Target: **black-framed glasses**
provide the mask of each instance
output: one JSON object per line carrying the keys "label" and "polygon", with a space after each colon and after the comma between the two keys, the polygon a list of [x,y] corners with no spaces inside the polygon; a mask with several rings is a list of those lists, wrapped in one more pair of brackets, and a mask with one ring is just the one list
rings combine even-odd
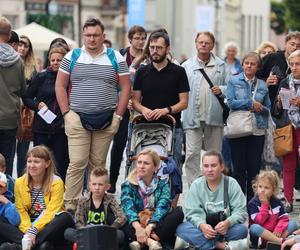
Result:
{"label": "black-framed glasses", "polygon": [[166,47],[162,46],[155,46],[151,45],[150,47],[149,45],[149,49],[152,51],[157,50],[157,51],[161,51]]}

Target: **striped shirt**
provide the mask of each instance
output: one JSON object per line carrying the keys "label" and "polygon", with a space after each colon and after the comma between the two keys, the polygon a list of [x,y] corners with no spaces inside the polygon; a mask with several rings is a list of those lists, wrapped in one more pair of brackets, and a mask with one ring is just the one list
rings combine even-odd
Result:
{"label": "striped shirt", "polygon": [[33,188],[31,191],[31,208],[29,212],[29,215],[32,223],[32,227],[28,229],[27,233],[35,234],[35,235],[37,234],[37,230],[34,226],[34,222],[41,216],[43,215],[44,210],[46,210],[46,206],[43,195],[41,189]]}
{"label": "striped shirt", "polygon": [[[70,63],[72,51],[67,54],[62,61],[59,70],[67,74],[71,74],[71,80],[72,84],[69,99],[71,109],[76,112],[80,112],[92,114],[111,109],[115,109],[118,103],[118,92],[117,85],[118,87],[117,74],[112,65],[110,60],[107,55],[107,50],[105,46],[104,49],[100,54],[93,58],[83,47],[80,55],[71,73],[70,70]],[[122,55],[118,51],[114,51],[115,53],[116,59],[119,65],[118,74],[120,76],[129,74],[128,67]]]}

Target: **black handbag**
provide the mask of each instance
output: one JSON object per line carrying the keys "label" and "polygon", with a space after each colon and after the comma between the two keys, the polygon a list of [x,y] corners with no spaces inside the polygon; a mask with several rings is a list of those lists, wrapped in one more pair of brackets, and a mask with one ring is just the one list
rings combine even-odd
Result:
{"label": "black handbag", "polygon": [[111,125],[113,117],[114,111],[115,110],[109,110],[94,114],[78,113],[80,117],[81,123],[84,128],[89,131],[93,131],[102,130],[106,128]]}
{"label": "black handbag", "polygon": [[228,190],[228,186],[229,178],[226,176],[224,176],[224,209],[223,211],[219,211],[215,213],[209,214],[206,215],[206,223],[212,226],[213,229],[219,222],[226,220],[227,217],[225,212],[228,206],[229,201]]}
{"label": "black handbag", "polygon": [[116,250],[118,249],[117,230],[117,229],[107,225],[94,225],[96,226],[91,226],[83,228],[77,230],[77,250]]}
{"label": "black handbag", "polygon": [[[223,122],[225,126],[226,124],[226,122],[229,115],[230,110],[228,106],[225,102],[225,97],[224,95],[220,93],[219,95],[215,94],[215,95],[219,102],[223,110]],[[200,68],[200,72],[201,72],[203,76],[206,80],[210,87],[210,88],[214,87],[213,83],[212,82],[206,73],[203,68]]]}

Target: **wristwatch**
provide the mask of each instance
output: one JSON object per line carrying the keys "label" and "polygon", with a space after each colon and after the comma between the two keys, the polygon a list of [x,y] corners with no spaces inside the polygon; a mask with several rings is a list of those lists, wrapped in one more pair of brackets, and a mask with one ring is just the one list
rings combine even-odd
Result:
{"label": "wristwatch", "polygon": [[172,109],[170,105],[169,107],[167,107],[168,110],[168,114],[171,114],[172,113]]}
{"label": "wristwatch", "polygon": [[115,113],[114,114],[120,121],[124,118],[122,116],[118,115]]}

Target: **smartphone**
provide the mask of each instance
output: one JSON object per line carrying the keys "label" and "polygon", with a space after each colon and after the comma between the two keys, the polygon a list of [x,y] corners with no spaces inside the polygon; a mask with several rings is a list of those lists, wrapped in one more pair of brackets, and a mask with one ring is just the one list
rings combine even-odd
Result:
{"label": "smartphone", "polygon": [[268,242],[267,245],[267,246],[266,250],[281,250],[281,245],[277,243],[272,242]]}

